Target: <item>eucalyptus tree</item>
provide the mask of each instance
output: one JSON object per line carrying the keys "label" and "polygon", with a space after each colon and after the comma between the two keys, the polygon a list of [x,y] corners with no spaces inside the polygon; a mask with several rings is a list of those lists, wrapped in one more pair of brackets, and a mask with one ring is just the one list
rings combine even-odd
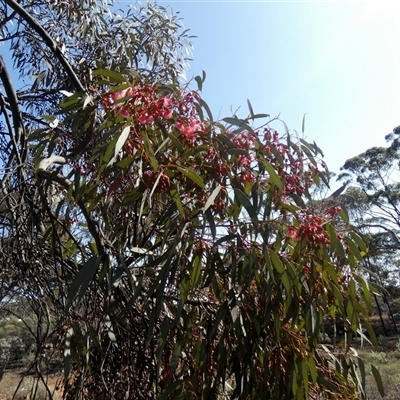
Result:
{"label": "eucalyptus tree", "polygon": [[[338,354],[317,344],[325,313],[343,317],[349,334],[363,333],[358,328],[364,324],[373,340],[374,334],[367,320],[370,289],[358,266],[366,249],[362,240],[346,223],[337,228],[333,221],[339,214],[345,222],[347,217],[339,208],[322,205],[316,210],[307,206],[312,187],[325,177],[320,148],[303,140],[294,141],[288,133],[281,135],[270,127],[267,114],[255,114],[249,101],[249,115],[214,121],[211,110],[200,95],[206,74],[194,78],[197,90],[179,80],[186,64],[187,33],[180,29],[179,21],[160,7],[149,5],[123,16],[114,14],[101,2],[25,2],[2,0],[2,39],[11,45],[13,59],[23,79],[35,78],[24,89],[15,84],[3,59],[1,69],[4,127],[1,153],[4,161],[3,194],[5,203],[3,241],[18,247],[13,260],[11,247],[4,260],[15,274],[14,285],[24,291],[38,317],[38,349],[33,366],[41,377],[40,347],[50,335],[63,363],[64,399],[224,398],[315,399],[348,399],[365,397],[365,369],[363,361],[350,351]],[[372,368],[382,393],[383,389],[376,368]]]}
{"label": "eucalyptus tree", "polygon": [[342,199],[352,216],[353,224],[365,237],[369,245],[369,254],[366,260],[370,269],[379,277],[381,284],[395,294],[399,291],[399,281],[400,219],[400,185],[399,164],[400,160],[399,145],[400,128],[395,128],[392,133],[386,136],[388,147],[374,147],[354,158],[347,160],[342,169],[342,173],[338,178],[352,182]]}
{"label": "eucalyptus tree", "polygon": [[[93,126],[101,123],[101,115],[91,121],[85,134],[80,137],[67,135],[58,141],[50,140],[65,131],[74,132],[70,124],[57,125],[60,110],[59,103],[69,93],[78,91],[89,95],[93,89],[91,71],[97,68],[111,68],[132,77],[137,74],[146,81],[173,84],[184,75],[191,49],[189,38],[177,16],[156,5],[130,7],[125,10],[118,10],[108,1],[24,1],[2,0],[0,4],[0,124],[1,194],[0,215],[1,245],[1,285],[2,315],[16,312],[15,302],[21,301],[31,307],[31,317],[26,326],[36,340],[35,362],[30,366],[41,376],[42,351],[50,337],[68,321],[65,307],[68,285],[76,272],[76,255],[65,256],[64,246],[67,242],[64,229],[71,222],[55,217],[54,212],[65,196],[59,183],[51,181],[43,183],[36,174],[39,160],[35,148],[40,138],[45,140],[39,152],[43,155],[74,153],[76,157],[87,157],[83,153]],[[80,245],[71,234],[68,238]]]}

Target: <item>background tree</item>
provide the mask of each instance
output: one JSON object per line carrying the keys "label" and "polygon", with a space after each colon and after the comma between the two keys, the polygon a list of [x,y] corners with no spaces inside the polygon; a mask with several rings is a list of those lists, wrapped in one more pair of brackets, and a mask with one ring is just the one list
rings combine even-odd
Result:
{"label": "background tree", "polygon": [[[353,225],[363,237],[368,245],[368,253],[363,262],[366,270],[370,272],[371,282],[376,282],[381,288],[381,297],[388,309],[388,313],[395,332],[397,332],[396,320],[389,299],[399,297],[399,227],[399,185],[398,181],[399,149],[398,137],[400,130],[396,127],[392,133],[386,136],[388,147],[373,148],[347,161],[342,168],[343,172],[338,178],[345,180],[350,180],[353,184],[342,197],[341,200],[350,213]],[[389,328],[385,324],[380,303],[375,296],[378,311],[381,319],[384,334],[389,335]]]}
{"label": "background tree", "polygon": [[342,168],[344,172],[338,177],[343,180],[351,179],[352,185],[348,189],[342,199],[351,214],[353,223],[368,241],[369,247],[368,257],[364,260],[368,263],[368,268],[376,274],[381,284],[394,295],[398,296],[399,280],[398,276],[399,268],[399,257],[400,243],[399,239],[400,225],[400,186],[398,173],[399,161],[399,137],[400,129],[395,128],[392,134],[385,136],[389,146],[372,148],[363,153],[347,161]]}
{"label": "background tree", "polygon": [[[228,118],[216,123],[209,108],[200,95],[205,76],[195,78],[199,91],[176,81],[183,68],[181,53],[186,35],[178,29],[177,20],[153,5],[131,15],[132,21],[112,17],[102,3],[18,4],[11,0],[4,0],[4,37],[12,43],[14,59],[25,73],[39,72],[29,93],[16,91],[2,61],[5,172],[2,193],[7,204],[3,237],[11,245],[21,239],[24,246],[17,254],[17,261],[5,258],[13,274],[16,287],[32,300],[32,310],[47,318],[38,320],[38,349],[50,336],[63,358],[64,398],[208,398],[260,398],[264,392],[269,399],[319,398],[346,399],[364,396],[365,369],[362,361],[348,352],[337,354],[317,345],[325,313],[343,318],[350,336],[358,331],[361,322],[374,337],[367,320],[370,289],[359,270],[358,261],[366,250],[361,238],[344,223],[337,230],[333,221],[339,214],[345,222],[346,218],[339,208],[320,206],[317,212],[308,206],[311,187],[324,178],[318,147],[303,140],[293,142],[289,134],[281,135],[269,127],[267,114],[255,114],[249,102],[249,115],[242,119]],[[39,350],[33,363],[40,377],[42,364]],[[38,268],[22,268],[23,256],[30,267],[37,260]],[[96,43],[92,37],[104,38],[106,45]],[[38,47],[22,50],[22,43]],[[257,126],[259,119],[267,117],[267,122]],[[6,23],[15,19],[13,31]],[[73,39],[66,29],[76,29]],[[41,15],[40,24],[32,15]]]}

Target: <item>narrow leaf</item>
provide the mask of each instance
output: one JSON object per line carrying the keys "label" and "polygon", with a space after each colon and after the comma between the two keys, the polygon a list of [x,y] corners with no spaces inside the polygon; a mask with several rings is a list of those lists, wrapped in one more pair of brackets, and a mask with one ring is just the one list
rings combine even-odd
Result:
{"label": "narrow leaf", "polygon": [[222,187],[221,185],[218,185],[213,191],[210,196],[207,200],[203,208],[202,207],[202,212],[205,212],[214,202],[220,191]]}
{"label": "narrow leaf", "polygon": [[236,126],[237,126],[246,130],[249,132],[253,133],[253,129],[247,124],[247,121],[232,117],[225,117],[227,118],[223,118],[223,121],[231,125]]}
{"label": "narrow leaf", "polygon": [[283,184],[281,179],[278,175],[275,170],[269,162],[263,161],[263,165],[266,169],[269,175],[271,183],[272,183],[281,191],[283,188]]}
{"label": "narrow leaf", "polygon": [[384,389],[381,377],[379,372],[377,369],[374,365],[371,365],[371,369],[377,385],[378,390],[381,396],[384,397]]}
{"label": "narrow leaf", "polygon": [[116,143],[116,145],[114,151],[114,155],[109,162],[108,161],[107,167],[114,164],[120,151],[124,145],[129,135],[130,131],[130,126],[126,126],[121,133]]}
{"label": "narrow leaf", "polygon": [[210,121],[213,121],[213,118],[212,113],[208,105],[203,99],[199,99],[198,101],[202,108],[203,107],[206,111]]}
{"label": "narrow leaf", "polygon": [[171,197],[174,201],[181,216],[185,217],[185,213],[183,207],[178,191],[175,189],[171,189],[170,192]]}
{"label": "narrow leaf", "polygon": [[88,260],[75,277],[71,285],[69,290],[68,295],[66,302],[66,307],[69,308],[72,302],[77,295],[78,297],[78,303],[79,303],[97,270],[99,265],[99,259],[97,256],[93,256]]}
{"label": "narrow leaf", "polygon": [[304,135],[305,129],[305,118],[307,114],[308,113],[304,114],[302,122],[302,132]]}
{"label": "narrow leaf", "polygon": [[254,119],[254,113],[251,103],[249,99],[247,99],[247,102],[251,118]]}
{"label": "narrow leaf", "polygon": [[199,91],[202,91],[202,88],[203,82],[200,76],[196,76],[195,79],[195,80],[197,83]]}
{"label": "narrow leaf", "polygon": [[142,136],[144,147],[145,150],[147,155],[150,159],[150,161],[154,170],[156,171],[158,168],[158,163],[155,157],[154,151],[150,141],[146,132],[142,131]]}
{"label": "narrow leaf", "polygon": [[110,78],[109,80],[112,82],[119,83],[121,83],[126,82],[126,78],[122,75],[119,74],[114,71],[112,71],[104,69],[99,69],[92,71],[92,75],[95,75]]}
{"label": "narrow leaf", "polygon": [[196,183],[200,188],[204,188],[204,183],[199,175],[197,175],[194,171],[187,168],[179,167],[178,165],[177,169],[183,174]]}

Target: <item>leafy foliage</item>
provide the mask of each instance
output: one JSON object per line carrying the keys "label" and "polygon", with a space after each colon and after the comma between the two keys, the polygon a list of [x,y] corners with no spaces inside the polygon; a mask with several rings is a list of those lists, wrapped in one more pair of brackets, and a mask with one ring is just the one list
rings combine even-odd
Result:
{"label": "leafy foliage", "polygon": [[[175,17],[167,18],[163,9],[150,5],[129,20],[104,15],[106,5],[100,2],[87,24],[88,10],[76,2],[48,5],[34,2],[20,10],[14,0],[5,0],[4,18],[11,20],[18,14],[18,27],[11,33],[2,25],[15,50],[14,58],[24,72],[39,68],[48,37],[64,43],[67,56],[56,46],[50,59],[60,68],[48,68],[30,91],[43,90],[42,103],[47,115],[37,114],[35,99],[13,89],[6,74],[1,76],[8,103],[16,119],[3,136],[16,144],[8,154],[11,177],[3,178],[3,192],[12,181],[28,207],[14,234],[23,237],[29,263],[36,255],[42,262],[39,277],[25,276],[17,263],[18,283],[33,298],[34,310],[47,316],[48,329],[39,339],[51,337],[63,360],[65,398],[178,398],[258,398],[264,393],[270,399],[349,399],[364,396],[365,368],[355,352],[346,347],[342,353],[317,343],[326,316],[343,319],[349,339],[364,325],[373,341],[375,336],[367,321],[371,290],[358,265],[367,248],[359,236],[348,227],[346,213],[326,202],[314,208],[310,192],[326,175],[318,146],[277,133],[269,124],[255,125],[267,114],[256,114],[248,101],[250,116],[213,121],[210,109],[198,92],[176,81],[182,66],[181,49],[186,33],[180,33]],[[31,36],[37,37],[38,60],[32,48],[18,52]],[[107,24],[111,23],[104,44],[93,39]],[[72,40],[66,35],[67,22],[78,32]],[[32,10],[42,16],[43,25],[36,26]],[[206,75],[194,78],[201,90]],[[27,114],[21,112],[20,101],[26,101]],[[60,23],[55,27],[49,22],[51,17]],[[40,356],[34,361],[40,373]],[[54,89],[55,99],[47,98]]]}
{"label": "leafy foliage", "polygon": [[[330,364],[333,354],[317,345],[326,310],[331,316],[346,315],[346,328],[355,334],[368,314],[359,301],[358,284],[366,290],[360,292],[368,303],[368,284],[357,271],[357,261],[366,249],[357,234],[336,230],[333,221],[340,208],[327,208],[317,215],[306,206],[310,188],[321,176],[317,148],[305,142],[295,143],[288,134],[282,137],[268,125],[256,131],[241,120],[230,118],[231,127],[205,119],[199,93],[157,85],[150,86],[134,80],[122,83],[124,76],[102,70],[94,72],[98,88],[92,95],[94,107],[84,106],[84,96],[72,96],[61,103],[67,115],[61,124],[74,126],[73,136],[80,137],[87,131],[87,122],[95,114],[103,115],[104,122],[94,127],[92,136],[85,149],[76,147],[64,170],[65,178],[57,175],[65,190],[64,206],[52,211],[55,218],[65,221],[65,236],[72,236],[71,231],[81,232],[79,249],[70,241],[67,253],[79,254],[81,269],[71,286],[68,302],[76,315],[70,322],[69,336],[63,347],[68,356],[66,368],[78,368],[67,388],[69,397],[84,385],[94,397],[101,377],[107,376],[112,394],[133,393],[137,396],[158,395],[162,398],[196,395],[215,399],[225,393],[231,396],[256,398],[262,389],[275,398],[300,398],[322,394],[335,398],[357,398],[361,384],[354,365],[343,375],[337,373],[349,359],[343,355],[336,359],[336,367]],[[47,181],[53,179],[50,172],[39,167],[39,176]],[[91,302],[81,306],[88,293]],[[59,148],[60,154],[68,154],[68,149]],[[88,366],[92,372],[90,379],[85,372]],[[68,140],[60,135],[57,140],[64,143]],[[74,337],[78,347],[71,347]],[[73,222],[71,213],[78,216]]]}

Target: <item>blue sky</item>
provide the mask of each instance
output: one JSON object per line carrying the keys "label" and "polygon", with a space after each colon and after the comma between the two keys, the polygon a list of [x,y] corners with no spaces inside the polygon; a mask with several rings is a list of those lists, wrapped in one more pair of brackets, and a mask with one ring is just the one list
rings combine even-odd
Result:
{"label": "blue sky", "polygon": [[[249,1],[244,2],[224,1],[157,1],[160,5],[172,7],[175,12],[179,11],[185,25],[197,38],[193,39],[194,53],[188,77],[200,74],[203,69],[207,75],[202,97],[210,106],[215,117],[228,117],[239,107],[238,116],[243,117],[248,115],[247,98],[251,100],[255,113],[267,113],[273,116],[279,115],[291,129],[301,133],[303,115],[307,112],[304,137],[309,140],[315,140],[324,152],[329,169],[337,173],[345,161],[370,147],[385,145],[384,136],[400,123],[400,25],[397,20],[400,13],[400,2],[369,1],[359,2],[285,2]],[[284,133],[283,125],[277,122],[274,127]]]}

